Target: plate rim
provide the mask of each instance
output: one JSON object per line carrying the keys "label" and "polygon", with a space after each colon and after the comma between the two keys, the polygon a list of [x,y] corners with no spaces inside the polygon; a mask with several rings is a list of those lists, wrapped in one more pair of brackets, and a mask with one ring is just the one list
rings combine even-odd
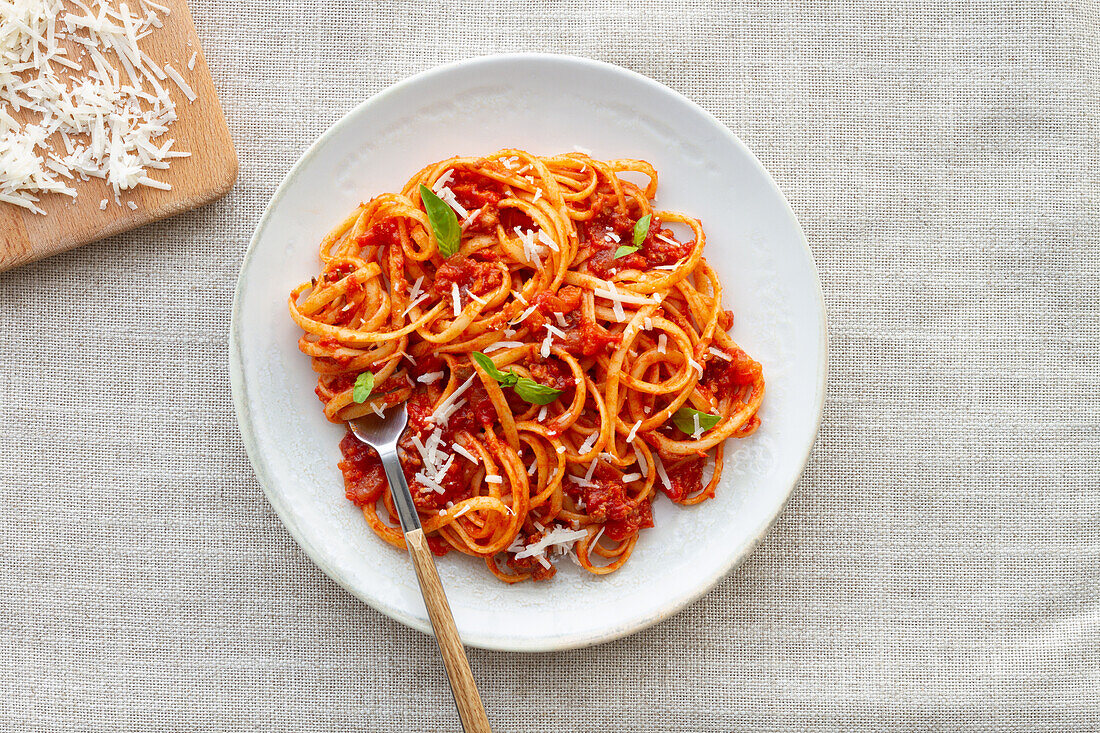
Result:
{"label": "plate rim", "polygon": [[755,528],[739,553],[733,555],[690,593],[667,600],[649,616],[596,633],[586,632],[530,640],[526,639],[463,634],[464,645],[495,651],[520,652],[553,652],[588,647],[632,635],[671,617],[703,597],[743,562],[763,540],[782,513],[807,466],[821,428],[828,373],[828,339],[826,306],[817,265],[803,229],[781,188],[752,150],[721,120],[682,93],[633,70],[607,62],[567,54],[521,52],[480,55],[437,65],[399,80],[351,107],[330,125],[303,151],[278,184],[255,226],[238,271],[230,315],[228,369],[236,419],[248,459],[267,500],[290,535],[320,571],[347,592],[380,613],[418,631],[432,635],[430,623],[376,599],[365,597],[323,559],[321,554],[301,531],[289,508],[271,488],[272,480],[259,458],[259,447],[252,425],[252,412],[247,402],[239,330],[244,274],[256,253],[258,237],[301,169],[347,120],[404,88],[427,78],[485,64],[527,61],[574,64],[581,70],[593,69],[627,76],[661,94],[673,94],[711,122],[773,186],[807,256],[814,282],[820,334],[814,400],[815,422],[802,451],[801,464],[770,517]]}

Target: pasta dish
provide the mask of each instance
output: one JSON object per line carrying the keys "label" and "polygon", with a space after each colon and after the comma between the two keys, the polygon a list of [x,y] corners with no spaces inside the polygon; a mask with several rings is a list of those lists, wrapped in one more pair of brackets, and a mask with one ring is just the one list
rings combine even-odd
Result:
{"label": "pasta dish", "polygon": [[[432,548],[439,556],[453,550],[482,559],[494,575],[507,583],[550,578],[566,557],[594,575],[610,573],[627,562],[643,529],[653,526],[652,505],[659,493],[680,505],[694,505],[714,496],[722,471],[725,440],[746,437],[756,429],[764,388],[762,368],[729,337],[734,315],[722,308],[722,284],[703,256],[706,236],[698,220],[684,214],[653,209],[658,173],[644,160],[597,160],[581,152],[545,157],[509,148],[486,157],[452,158],[422,168],[399,193],[384,193],[361,205],[324,237],[320,245],[321,272],[290,293],[289,313],[304,332],[298,344],[318,375],[316,391],[329,420],[339,423],[405,402],[410,424],[399,444],[399,457]],[[345,491],[379,537],[397,547],[405,546],[380,460],[348,431],[340,444]]]}

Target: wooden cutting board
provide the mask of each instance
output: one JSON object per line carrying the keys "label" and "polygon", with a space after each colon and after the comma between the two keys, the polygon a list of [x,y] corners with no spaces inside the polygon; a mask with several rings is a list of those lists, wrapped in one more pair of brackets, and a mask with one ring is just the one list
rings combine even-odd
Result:
{"label": "wooden cutting board", "polygon": [[[141,49],[162,66],[167,62],[180,72],[198,95],[192,104],[170,80],[163,82],[177,104],[178,118],[165,137],[175,138],[174,150],[191,152],[191,157],[174,159],[169,169],[153,171],[153,177],[173,185],[169,192],[143,186],[123,193],[122,201],[133,200],[138,209],[115,205],[107,183],[98,179],[69,183],[79,192],[75,201],[66,195],[43,194],[38,205],[47,212],[44,216],[0,201],[0,271],[20,265],[201,206],[225,195],[236,181],[238,161],[223,112],[202,53],[186,0],[157,0],[172,12],[162,19],[164,26],[140,41]],[[198,53],[193,70],[186,69],[192,53]],[[105,211],[99,208],[103,198],[111,199]]]}

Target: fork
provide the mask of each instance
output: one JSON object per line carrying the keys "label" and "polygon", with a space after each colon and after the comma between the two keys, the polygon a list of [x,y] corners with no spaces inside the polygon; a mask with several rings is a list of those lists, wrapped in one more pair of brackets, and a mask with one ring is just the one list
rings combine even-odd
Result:
{"label": "fork", "polygon": [[384,416],[372,415],[351,420],[348,424],[354,436],[377,451],[385,471],[408,551],[412,559],[424,601],[465,733],[492,733],[458,632],[409,488],[398,458],[397,443],[407,426],[407,411],[404,404],[392,406]]}

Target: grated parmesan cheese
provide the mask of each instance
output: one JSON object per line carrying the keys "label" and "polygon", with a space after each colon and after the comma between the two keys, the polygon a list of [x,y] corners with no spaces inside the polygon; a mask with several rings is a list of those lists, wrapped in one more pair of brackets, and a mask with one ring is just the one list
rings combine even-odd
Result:
{"label": "grated parmesan cheese", "polygon": [[438,178],[431,188],[432,192],[438,195],[449,183],[452,179],[454,173],[454,169],[448,169],[443,175]]}
{"label": "grated parmesan cheese", "polygon": [[554,240],[541,229],[538,233],[537,238],[539,242],[555,252],[560,252],[560,248]]}
{"label": "grated parmesan cheese", "polygon": [[[171,186],[148,175],[151,170],[167,170],[172,159],[190,156],[187,152],[171,150],[175,140],[161,141],[177,118],[175,101],[158,80],[171,79],[191,102],[198,98],[184,77],[168,65],[163,69],[139,48],[140,41],[162,25],[154,13],[134,14],[125,2],[114,7],[105,0],[95,0],[89,5],[73,2],[80,12],[70,12],[62,0],[3,0],[0,4],[0,200],[43,214],[38,204],[41,194],[60,193],[76,199],[77,191],[62,180],[100,178],[109,185],[116,205],[122,205],[121,192],[144,186],[170,190]],[[75,43],[83,49],[81,59],[73,59],[59,41]],[[31,112],[25,122],[17,123],[5,110]],[[169,9],[143,2],[159,9],[167,15]],[[126,73],[124,81],[116,64]]]}
{"label": "grated parmesan cheese", "polygon": [[451,446],[457,454],[461,455],[472,463],[477,464],[479,459],[471,453],[459,443],[455,442]]}
{"label": "grated parmesan cheese", "polygon": [[596,467],[599,461],[600,456],[596,456],[591,462],[586,473],[585,477],[585,481],[591,481]]}
{"label": "grated parmesan cheese", "polygon": [[446,426],[448,418],[466,401],[459,399],[464,392],[469,388],[473,381],[477,377],[476,373],[471,376],[440,404],[432,414],[431,418],[433,422],[439,422]]}
{"label": "grated parmesan cheese", "polygon": [[424,279],[424,276],[418,277],[408,295],[409,301],[415,300],[420,292],[420,289]]}
{"label": "grated parmesan cheese", "polygon": [[405,310],[403,311],[402,316],[403,317],[408,314],[411,310],[429,297],[429,293],[424,293],[415,299],[411,301]]}
{"label": "grated parmesan cheese", "polygon": [[588,558],[591,562],[591,555],[593,551],[598,545],[599,541],[605,530],[605,526],[601,526],[599,530],[593,539],[588,546]]}
{"label": "grated parmesan cheese", "polygon": [[477,209],[469,214],[463,221],[461,225],[461,229],[464,230],[472,224],[476,219],[479,215],[483,209],[483,207]]}
{"label": "grated parmesan cheese", "polygon": [[659,454],[655,453],[653,455],[656,470],[663,484],[668,490],[672,490],[672,485]]}
{"label": "grated parmesan cheese", "polygon": [[[537,541],[516,552],[515,559],[523,559],[529,557],[535,557],[545,560],[545,550],[552,548],[559,549],[559,554],[564,554],[576,542],[587,537],[587,530],[573,530],[560,526],[555,526],[550,532],[546,533]],[[543,530],[537,523],[536,526]]]}
{"label": "grated parmesan cheese", "polygon": [[197,99],[197,95],[181,74],[174,69],[169,63],[164,66],[164,72],[180,88],[191,104]]}
{"label": "grated parmesan cheese", "polygon": [[492,351],[507,348],[514,348],[527,346],[525,343],[516,341],[499,341],[485,347],[482,352],[487,354]]}
{"label": "grated parmesan cheese", "polygon": [[456,318],[461,315],[462,311],[459,288],[457,282],[452,282],[452,302],[454,315]]}
{"label": "grated parmesan cheese", "polygon": [[639,446],[635,444],[633,447],[638,464],[643,474],[648,474],[648,466],[645,458]]}

